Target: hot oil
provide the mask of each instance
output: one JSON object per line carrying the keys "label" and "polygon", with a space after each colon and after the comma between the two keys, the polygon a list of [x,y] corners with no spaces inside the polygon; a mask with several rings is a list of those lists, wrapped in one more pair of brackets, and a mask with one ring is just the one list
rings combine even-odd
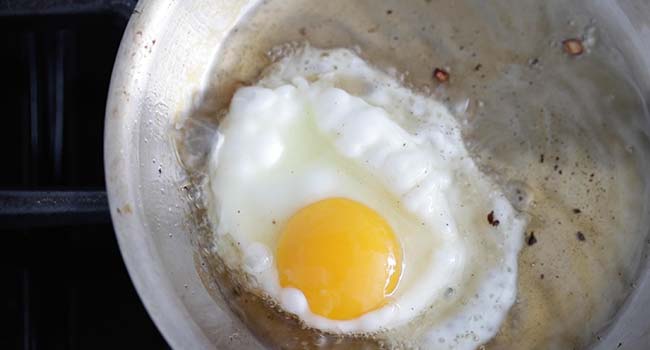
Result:
{"label": "hot oil", "polygon": [[[520,256],[519,302],[511,310],[510,318],[493,344],[497,348],[509,348],[523,342],[534,348],[579,348],[598,340],[599,332],[613,316],[632,288],[645,242],[646,228],[646,180],[642,177],[647,161],[647,140],[641,135],[638,123],[644,115],[641,103],[632,86],[626,84],[619,73],[609,67],[599,47],[595,46],[590,53],[582,57],[570,57],[560,54],[539,59],[544,66],[521,71],[514,69],[503,78],[515,82],[530,79],[529,87],[511,91],[498,83],[490,100],[499,100],[505,107],[489,107],[469,124],[468,141],[485,166],[504,179],[524,182],[526,187],[510,197],[516,204],[522,192],[530,201],[521,208],[532,216],[527,232],[527,243]],[[510,116],[511,127],[499,126],[512,135],[502,138],[494,131],[485,134],[481,129],[490,130],[491,118],[481,119],[481,115],[505,112]]]}
{"label": "hot oil", "polygon": [[[271,0],[254,7],[231,32],[217,55],[206,96],[188,125],[214,125],[238,86],[252,84],[271,60],[267,54],[273,48],[288,42],[306,42],[321,48],[347,47],[358,49],[362,57],[379,68],[401,74],[406,85],[446,102],[463,124],[466,144],[481,168],[499,182],[517,208],[531,217],[519,262],[518,300],[497,336],[485,346],[496,349],[581,348],[595,342],[634,286],[634,281],[645,250],[648,207],[647,185],[648,145],[645,105],[621,56],[607,36],[608,29],[580,5],[557,1],[497,1],[488,3],[480,1],[341,1]],[[295,320],[263,306],[270,305],[236,285],[225,289],[239,315],[272,344],[301,344],[306,347],[344,345],[377,347],[380,343],[364,340],[347,341],[303,330],[292,332],[290,327],[297,328]],[[561,42],[575,37],[585,46],[581,55],[567,54]],[[224,286],[229,285],[216,257],[206,257]],[[450,81],[442,83],[432,77],[435,67],[449,72]],[[201,174],[201,157],[191,157],[191,168]]]}

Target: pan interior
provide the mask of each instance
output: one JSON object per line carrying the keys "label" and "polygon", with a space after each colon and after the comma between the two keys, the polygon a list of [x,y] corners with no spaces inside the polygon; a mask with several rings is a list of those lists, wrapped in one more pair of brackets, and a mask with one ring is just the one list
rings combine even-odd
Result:
{"label": "pan interior", "polygon": [[[380,345],[371,339],[334,336],[307,329],[244,287],[246,279],[211,253],[212,233],[203,207],[206,161],[215,130],[236,88],[251,84],[271,62],[273,49],[293,42],[323,48],[355,48],[365,60],[382,69],[400,72],[406,85],[445,102],[465,126],[465,143],[482,170],[494,176],[517,208],[530,216],[526,244],[519,257],[518,301],[488,348],[582,348],[597,343],[633,289],[645,256],[648,221],[648,146],[647,103],[642,97],[648,86],[648,73],[639,72],[635,55],[642,54],[619,46],[616,37],[623,30],[606,20],[605,8],[592,7],[588,2],[536,1],[423,0],[419,1],[347,1],[267,0],[252,8],[230,31],[214,60],[207,84],[195,109],[178,121],[181,127],[176,137],[178,155],[194,186],[192,217],[202,233],[197,236],[201,278],[217,300],[225,299],[231,308],[264,343],[283,347],[335,345],[342,348],[374,347]],[[580,56],[566,54],[562,41],[578,38],[586,49]],[[440,85],[431,77],[436,67],[450,71],[450,84]],[[395,338],[407,345],[416,334],[403,329]]]}

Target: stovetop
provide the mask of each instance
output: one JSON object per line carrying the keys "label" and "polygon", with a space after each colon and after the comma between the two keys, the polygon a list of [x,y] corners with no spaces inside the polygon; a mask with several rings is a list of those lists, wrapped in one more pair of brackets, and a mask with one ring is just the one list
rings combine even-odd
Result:
{"label": "stovetop", "polygon": [[159,349],[168,347],[145,310],[130,280],[121,257],[108,212],[103,174],[103,132],[104,112],[111,72],[121,37],[136,0],[63,0],[49,1],[7,0],[0,3],[0,105],[2,112],[0,131],[0,227],[1,244],[0,267],[4,281],[0,294],[2,329],[0,333],[0,349],[97,349],[136,348]]}

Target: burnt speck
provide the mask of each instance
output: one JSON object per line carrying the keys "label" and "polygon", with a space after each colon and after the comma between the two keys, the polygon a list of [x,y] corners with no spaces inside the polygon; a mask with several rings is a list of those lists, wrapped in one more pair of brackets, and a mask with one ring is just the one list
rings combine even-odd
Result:
{"label": "burnt speck", "polygon": [[617,349],[621,347],[623,344],[622,342],[619,342],[617,346]]}
{"label": "burnt speck", "polygon": [[537,243],[537,240],[534,234],[535,233],[531,231],[531,232],[526,241],[529,247]]}
{"label": "burnt speck", "polygon": [[393,10],[387,10],[386,13],[387,15],[391,15],[393,12]]}
{"label": "burnt speck", "polygon": [[449,73],[446,71],[440,68],[435,68],[433,74],[434,79],[435,79],[440,83],[444,83],[448,81],[450,77]]}
{"label": "burnt speck", "polygon": [[562,43],[564,50],[566,53],[572,56],[576,56],[581,55],[584,51],[584,47],[581,40],[576,38],[573,38],[565,40]]}
{"label": "burnt speck", "polygon": [[540,163],[544,163],[545,156],[543,155],[545,154],[541,154],[540,157]]}
{"label": "burnt speck", "polygon": [[543,280],[545,276],[544,274],[540,274],[540,279],[542,279]]}
{"label": "burnt speck", "polygon": [[529,60],[529,64],[530,66],[534,66],[538,64],[539,63],[539,59],[538,58],[534,58]]}
{"label": "burnt speck", "polygon": [[581,212],[581,210],[577,208],[575,208],[572,210],[574,214],[580,214]]}
{"label": "burnt speck", "polygon": [[495,219],[494,215],[494,211],[491,211],[487,216],[487,220],[489,224],[495,227],[499,225],[500,224],[499,220]]}
{"label": "burnt speck", "polygon": [[131,214],[132,212],[132,210],[130,204],[126,203],[122,208],[117,208],[117,213],[120,214]]}
{"label": "burnt speck", "polygon": [[478,71],[482,68],[482,64],[478,63],[480,64],[478,64],[474,67],[474,71]]}
{"label": "burnt speck", "polygon": [[272,220],[272,224],[275,225],[276,224],[276,220]]}
{"label": "burnt speck", "polygon": [[307,32],[305,27],[301,27],[299,30],[299,34],[303,36],[306,36]]}
{"label": "burnt speck", "polygon": [[579,230],[576,234],[577,239],[580,241],[585,241],[586,239],[585,235],[581,232]]}

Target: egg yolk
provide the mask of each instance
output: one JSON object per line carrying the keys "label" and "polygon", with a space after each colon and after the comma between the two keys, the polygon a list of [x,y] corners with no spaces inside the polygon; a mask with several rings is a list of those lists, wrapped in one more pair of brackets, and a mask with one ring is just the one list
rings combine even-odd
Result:
{"label": "egg yolk", "polygon": [[277,264],[281,286],[299,289],[305,296],[312,313],[336,320],[350,320],[383,306],[398,284],[402,268],[401,248],[390,226],[377,212],[358,202],[343,198],[329,198],[309,205],[301,209],[290,218],[281,234],[277,249]]}

